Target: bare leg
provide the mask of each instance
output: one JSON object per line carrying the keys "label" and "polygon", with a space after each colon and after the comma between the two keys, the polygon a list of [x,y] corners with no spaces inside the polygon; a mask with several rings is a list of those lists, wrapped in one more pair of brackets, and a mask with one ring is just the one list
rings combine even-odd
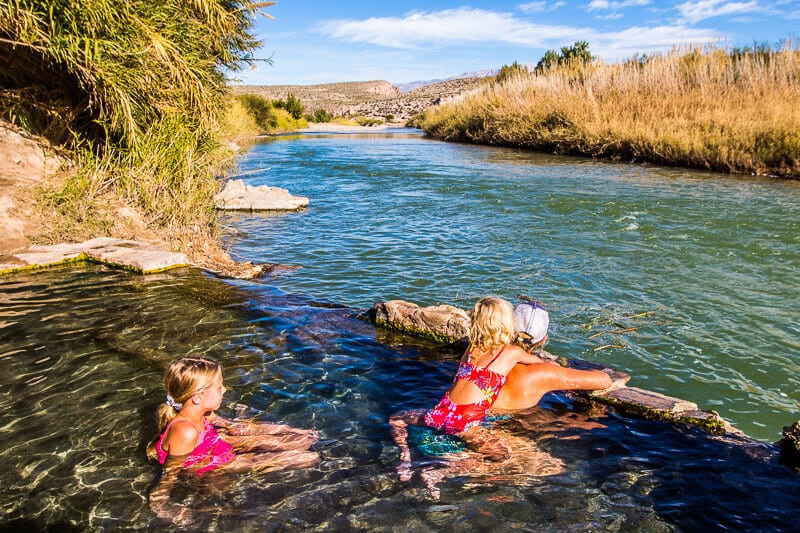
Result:
{"label": "bare leg", "polygon": [[390,417],[389,421],[391,434],[395,442],[400,449],[400,464],[397,468],[398,475],[402,481],[409,481],[411,477],[411,456],[408,444],[408,425],[425,426],[424,417],[426,410],[421,409],[403,411],[396,413]]}
{"label": "bare leg", "polygon": [[425,486],[428,490],[433,500],[440,500],[440,490],[437,485],[444,478],[450,473],[446,468],[424,468],[421,473],[420,476]]}
{"label": "bare leg", "polygon": [[511,451],[508,445],[501,439],[491,431],[485,427],[479,425],[470,428],[464,432],[457,435],[460,438],[472,449],[480,453],[490,460],[495,462],[507,460],[511,456]]}

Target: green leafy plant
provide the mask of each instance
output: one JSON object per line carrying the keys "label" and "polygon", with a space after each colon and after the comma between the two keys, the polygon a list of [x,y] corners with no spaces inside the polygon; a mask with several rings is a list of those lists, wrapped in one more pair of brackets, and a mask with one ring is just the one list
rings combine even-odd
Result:
{"label": "green leafy plant", "polygon": [[[54,3],[40,0],[17,0],[0,4],[0,109],[2,116],[73,150],[74,159],[81,163],[78,181],[85,186],[67,185],[53,196],[61,206],[86,205],[94,196],[99,203],[110,192],[142,209],[151,225],[170,230],[180,242],[193,241],[190,235],[213,235],[215,225],[212,198],[218,186],[216,177],[230,156],[220,141],[227,91],[227,76],[256,60],[253,54],[259,43],[251,33],[254,17],[261,9],[275,3],[246,0],[197,0],[182,2],[154,2],[119,0],[62,0]],[[68,195],[81,196],[81,203],[66,200]]]}

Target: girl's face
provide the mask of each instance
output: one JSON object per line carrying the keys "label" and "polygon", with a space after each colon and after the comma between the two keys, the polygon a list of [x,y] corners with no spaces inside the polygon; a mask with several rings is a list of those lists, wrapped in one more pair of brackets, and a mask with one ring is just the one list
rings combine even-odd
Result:
{"label": "girl's face", "polygon": [[227,389],[224,386],[221,371],[218,370],[212,382],[211,386],[201,392],[201,404],[204,409],[213,411],[219,408],[222,402],[223,396]]}

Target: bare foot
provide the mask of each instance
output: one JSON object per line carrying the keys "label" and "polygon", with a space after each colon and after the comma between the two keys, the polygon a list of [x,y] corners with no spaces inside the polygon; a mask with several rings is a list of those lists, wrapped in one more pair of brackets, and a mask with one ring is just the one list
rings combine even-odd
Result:
{"label": "bare foot", "polygon": [[402,461],[396,468],[397,473],[401,481],[406,482],[410,481],[414,472],[411,468],[411,461]]}

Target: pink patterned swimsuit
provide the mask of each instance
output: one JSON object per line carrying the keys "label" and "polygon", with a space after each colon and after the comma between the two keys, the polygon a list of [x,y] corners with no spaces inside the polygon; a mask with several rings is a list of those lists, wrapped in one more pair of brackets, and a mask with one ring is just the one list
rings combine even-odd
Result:
{"label": "pink patterned swimsuit", "polygon": [[507,377],[488,368],[499,356],[504,349],[503,347],[485,367],[478,367],[468,361],[464,361],[459,366],[454,381],[461,379],[474,383],[484,395],[484,399],[478,402],[467,404],[454,404],[450,399],[448,391],[438,405],[425,414],[425,421],[428,426],[441,430],[449,434],[456,434],[461,433],[473,426],[480,424],[486,417],[488,411],[495,401]]}
{"label": "pink patterned swimsuit", "polygon": [[[200,436],[199,443],[186,458],[183,467],[201,466],[194,471],[197,475],[219,467],[233,460],[235,456],[232,446],[226,442],[220,437],[215,428],[208,419],[204,418],[203,428]],[[163,450],[162,445],[166,434],[171,426],[176,421],[174,418],[167,426],[158,441],[156,449],[160,463],[164,464],[169,454]]]}

